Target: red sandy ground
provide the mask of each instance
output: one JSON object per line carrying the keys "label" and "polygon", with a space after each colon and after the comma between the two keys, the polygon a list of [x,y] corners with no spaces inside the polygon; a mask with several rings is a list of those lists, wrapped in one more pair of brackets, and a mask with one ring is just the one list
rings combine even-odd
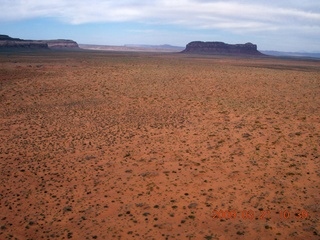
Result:
{"label": "red sandy ground", "polygon": [[53,53],[4,54],[0,55],[0,217],[0,239],[262,239],[319,239],[319,216],[320,76],[320,61],[191,56],[175,54],[154,54],[86,52],[72,53]]}

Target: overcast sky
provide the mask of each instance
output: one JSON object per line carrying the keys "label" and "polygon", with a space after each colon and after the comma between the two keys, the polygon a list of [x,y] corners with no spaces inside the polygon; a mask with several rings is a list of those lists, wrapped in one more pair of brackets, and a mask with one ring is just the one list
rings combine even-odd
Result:
{"label": "overcast sky", "polygon": [[257,44],[259,50],[300,51],[320,52],[320,0],[201,0],[83,0],[0,0],[0,34],[4,34],[25,39],[50,39],[63,38],[72,39],[80,43],[113,45],[134,44],[168,44],[180,46],[185,46],[188,42],[196,40],[207,41],[223,41],[229,43],[242,43],[251,42]]}

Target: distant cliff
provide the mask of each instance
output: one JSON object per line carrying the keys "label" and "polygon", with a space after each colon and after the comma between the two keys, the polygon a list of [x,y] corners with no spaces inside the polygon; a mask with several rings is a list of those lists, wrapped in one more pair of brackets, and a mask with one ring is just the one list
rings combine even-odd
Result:
{"label": "distant cliff", "polygon": [[69,48],[73,49],[75,48],[79,48],[78,43],[72,40],[66,40],[60,39],[58,40],[45,40],[39,41],[47,44],[49,48],[54,49],[60,49]]}
{"label": "distant cliff", "polygon": [[262,53],[257,50],[257,45],[251,43],[241,44],[227,44],[223,42],[207,42],[195,41],[187,44],[185,50],[182,51],[182,53],[206,54],[227,55],[263,55]]}
{"label": "distant cliff", "polygon": [[29,40],[24,40],[17,38],[12,38],[6,35],[0,35],[0,49],[49,49],[48,44],[44,42]]}
{"label": "distant cliff", "polygon": [[1,35],[0,33],[0,41],[23,41],[21,39],[17,38],[12,38],[7,35]]}
{"label": "distant cliff", "polygon": [[69,40],[25,40],[17,38],[12,38],[7,35],[0,35],[0,49],[76,49],[80,47],[78,45],[75,41]]}

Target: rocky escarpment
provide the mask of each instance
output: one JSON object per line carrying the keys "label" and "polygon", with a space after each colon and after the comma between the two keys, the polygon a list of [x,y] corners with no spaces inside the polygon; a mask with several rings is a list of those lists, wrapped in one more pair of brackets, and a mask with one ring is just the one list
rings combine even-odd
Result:
{"label": "rocky escarpment", "polygon": [[6,35],[0,35],[0,49],[49,49],[48,44],[44,42],[38,41],[28,40],[24,40],[17,38],[12,38]]}
{"label": "rocky escarpment", "polygon": [[72,40],[68,40],[60,39],[58,40],[47,40],[41,41],[39,42],[43,42],[47,44],[49,48],[54,49],[62,49],[69,48],[73,49],[75,48],[79,48],[78,43]]}
{"label": "rocky escarpment", "polygon": [[79,48],[78,44],[74,41],[70,40],[65,40],[61,39],[57,40],[25,40],[17,38],[12,38],[7,35],[0,35],[0,49],[75,49]]}
{"label": "rocky escarpment", "polygon": [[257,45],[251,43],[241,44],[227,44],[223,42],[207,42],[195,41],[187,44],[185,50],[182,51],[182,53],[204,54],[228,55],[264,55],[257,50]]}
{"label": "rocky escarpment", "polygon": [[1,35],[0,33],[0,41],[22,41],[22,39],[16,38],[12,38],[7,35]]}

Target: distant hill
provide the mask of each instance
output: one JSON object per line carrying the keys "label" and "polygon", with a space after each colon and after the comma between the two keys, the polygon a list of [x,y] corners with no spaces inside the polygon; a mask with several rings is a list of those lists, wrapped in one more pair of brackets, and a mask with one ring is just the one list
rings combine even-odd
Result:
{"label": "distant hill", "polygon": [[92,50],[109,51],[113,51],[134,52],[179,52],[183,50],[184,48],[182,47],[174,46],[166,44],[162,45],[155,45],[135,44],[126,44],[122,46],[101,45],[85,44],[79,44],[79,47],[83,49]]}
{"label": "distant hill", "polygon": [[127,47],[144,48],[161,49],[170,49],[178,51],[181,51],[185,48],[183,47],[170,45],[168,44],[158,45],[154,45],[138,44],[126,44],[123,46]]}
{"label": "distant hill", "polygon": [[75,41],[71,40],[60,39],[54,40],[25,40],[17,38],[11,38],[10,36],[6,35],[0,35],[0,50],[3,49],[15,49],[13,50],[20,49],[75,49],[79,48],[78,44]]}
{"label": "distant hill", "polygon": [[0,33],[0,41],[24,41],[18,38],[12,38],[7,35],[1,35]]}
{"label": "distant hill", "polygon": [[5,49],[15,49],[13,50],[22,49],[49,49],[48,44],[44,42],[29,40],[24,40],[17,38],[12,38],[7,35],[0,35],[0,50]]}
{"label": "distant hill", "polygon": [[251,43],[241,44],[229,44],[222,42],[209,42],[195,41],[187,44],[185,49],[181,53],[202,54],[223,55],[248,55],[263,56],[263,54],[257,50],[257,45]]}
{"label": "distant hill", "polygon": [[263,53],[267,55],[274,56],[280,56],[287,57],[285,56],[294,57],[307,57],[316,58],[320,58],[320,53],[315,53],[299,52],[289,52],[273,51],[269,51],[265,50],[267,51],[260,51]]}

